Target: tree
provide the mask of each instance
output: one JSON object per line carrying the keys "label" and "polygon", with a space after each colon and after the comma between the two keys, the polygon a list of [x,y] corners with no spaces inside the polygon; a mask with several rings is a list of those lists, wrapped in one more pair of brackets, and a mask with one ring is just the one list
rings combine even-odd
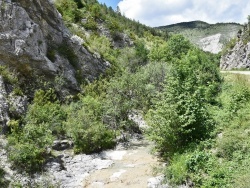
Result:
{"label": "tree", "polygon": [[81,19],[81,12],[78,8],[78,1],[70,0],[57,0],[55,3],[56,6],[58,10],[62,15],[65,21],[69,23],[76,22],[80,21]]}
{"label": "tree", "polygon": [[[218,90],[216,87],[218,81],[218,76],[219,74],[215,63],[211,62],[206,56],[206,55],[198,50],[194,49],[175,64],[174,64],[165,82],[163,92],[155,103],[154,109],[151,109],[149,113],[149,123],[151,127],[149,131],[151,139],[155,141],[158,149],[163,155],[171,155],[176,152],[180,151],[191,143],[193,142],[197,142],[204,139],[209,136],[209,134],[213,127],[213,123],[206,109],[206,105],[210,102]],[[208,97],[206,93],[214,93],[214,95]]]}
{"label": "tree", "polygon": [[121,11],[119,6],[117,6],[116,12],[120,17],[121,15]]}
{"label": "tree", "polygon": [[188,54],[187,53],[192,46],[190,42],[185,38],[181,35],[174,35],[168,40],[167,45],[168,43],[168,55],[173,58],[177,58],[180,59],[182,55]]}
{"label": "tree", "polygon": [[248,30],[250,30],[250,16],[249,14],[247,18],[248,20]]}

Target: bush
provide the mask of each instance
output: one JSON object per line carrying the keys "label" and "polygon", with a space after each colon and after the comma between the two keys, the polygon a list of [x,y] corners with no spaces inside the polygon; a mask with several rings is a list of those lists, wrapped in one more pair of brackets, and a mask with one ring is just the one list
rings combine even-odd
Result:
{"label": "bush", "polygon": [[56,0],[55,4],[58,10],[62,15],[64,20],[69,23],[77,22],[81,20],[82,16],[82,14],[78,7],[79,4],[73,0]]}
{"label": "bush", "polygon": [[187,159],[185,155],[182,155],[176,154],[171,161],[169,165],[166,169],[165,173],[167,178],[171,184],[180,185],[180,184],[184,184],[187,180],[189,176],[188,175],[188,170],[186,162]]}
{"label": "bush", "polygon": [[48,153],[47,152],[47,148],[52,142],[52,135],[48,125],[46,124],[35,125],[33,124],[26,124],[24,128],[20,132],[16,133],[12,133],[12,134],[8,136],[8,143],[9,141],[8,150],[8,156],[10,161],[12,162],[13,166],[20,170],[28,172],[34,172],[42,170],[42,166],[44,163]]}
{"label": "bush", "polygon": [[3,78],[4,82],[7,83],[15,85],[18,83],[18,79],[17,78],[14,74],[15,73],[10,72],[7,67],[0,65],[0,74]]}
{"label": "bush", "polygon": [[0,169],[0,184],[2,188],[8,188],[9,186],[9,181],[5,180],[4,175],[5,175],[5,171],[1,168]]}
{"label": "bush", "polygon": [[222,50],[221,54],[224,55],[225,55],[231,50],[234,48],[237,42],[237,38],[232,38],[224,47]]}
{"label": "bush", "polygon": [[67,115],[62,108],[59,102],[53,89],[46,90],[48,91],[40,90],[36,91],[34,99],[33,104],[29,106],[29,109],[27,114],[25,118],[25,122],[27,123],[38,124],[45,123],[49,125],[49,130],[51,130],[53,134],[59,137],[64,135],[66,133],[65,132],[62,125],[65,120],[66,120],[67,116]]}
{"label": "bush", "polygon": [[65,128],[68,136],[72,138],[74,142],[74,149],[75,153],[87,153],[87,154],[101,151],[105,149],[112,149],[115,145],[115,132],[107,128],[102,122],[102,115],[103,111],[102,106],[100,102],[94,98],[89,96],[85,96],[87,97],[82,97],[80,102],[69,105],[71,106],[67,109],[68,113],[68,118],[65,124]]}
{"label": "bush", "polygon": [[44,163],[49,153],[48,153],[47,149],[51,144],[53,140],[53,134],[58,136],[62,135],[62,122],[66,119],[66,115],[61,108],[61,107],[57,100],[53,89],[47,91],[39,90],[35,93],[33,104],[30,105],[27,113],[23,121],[24,124],[23,127],[19,125],[20,121],[10,121],[9,125],[11,128],[12,133],[8,137],[9,144],[8,147],[8,153],[9,159],[12,163],[17,169],[24,170],[28,172],[35,172],[41,170]]}
{"label": "bush", "polygon": [[209,98],[206,98],[206,93],[211,92],[215,94],[219,91],[214,87],[206,87],[207,83],[216,84],[219,82],[217,69],[214,65],[210,65],[211,67],[206,67],[208,59],[204,58],[204,55],[195,50],[190,52],[174,65],[168,76],[164,85],[165,87],[162,93],[156,102],[155,109],[149,110],[149,124],[151,127],[149,133],[152,140],[156,141],[156,148],[164,155],[171,155],[176,152],[179,152],[193,142],[198,142],[208,137],[214,125],[212,120],[206,109],[206,105],[213,99]]}
{"label": "bush", "polygon": [[88,30],[93,30],[94,31],[98,29],[97,24],[97,23],[93,18],[89,17],[87,20],[87,22],[83,24],[84,28],[86,28]]}

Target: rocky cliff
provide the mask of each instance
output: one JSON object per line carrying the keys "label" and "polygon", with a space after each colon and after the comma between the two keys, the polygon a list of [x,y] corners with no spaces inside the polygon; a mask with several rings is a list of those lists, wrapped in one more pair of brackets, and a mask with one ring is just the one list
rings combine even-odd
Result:
{"label": "rocky cliff", "polygon": [[245,32],[241,35],[239,35],[237,40],[238,40],[232,49],[230,49],[223,55],[222,56],[220,62],[220,68],[223,70],[242,69],[249,69],[250,67],[250,41],[245,37],[248,37],[248,32],[246,29]]}
{"label": "rocky cliff", "polygon": [[92,81],[106,70],[105,69],[110,65],[101,59],[99,59],[82,46],[83,40],[76,36],[72,36],[66,27],[65,27],[60,15],[51,1],[47,0],[0,0],[0,64],[9,66],[21,74],[25,75],[26,79],[31,79],[27,76],[28,72],[31,76],[43,76],[48,81],[53,81],[58,75],[63,79],[64,83],[63,90],[70,92],[77,91],[79,86],[76,78],[86,79],[84,80]]}
{"label": "rocky cliff", "polygon": [[[111,65],[99,57],[91,53],[82,45],[85,42],[77,36],[73,36],[65,26],[60,15],[54,6],[52,0],[0,0],[0,65],[6,67],[17,75],[20,87],[27,96],[32,95],[32,90],[37,89],[39,83],[49,83],[51,87],[54,87],[62,97],[79,92],[80,81],[90,82],[97,78],[100,74],[104,74],[106,69]],[[14,88],[7,85],[0,76],[0,127],[5,127],[10,115],[11,101],[8,97],[12,92]],[[18,107],[25,109],[25,105],[21,104],[14,104]],[[26,96],[18,101],[27,101]]]}

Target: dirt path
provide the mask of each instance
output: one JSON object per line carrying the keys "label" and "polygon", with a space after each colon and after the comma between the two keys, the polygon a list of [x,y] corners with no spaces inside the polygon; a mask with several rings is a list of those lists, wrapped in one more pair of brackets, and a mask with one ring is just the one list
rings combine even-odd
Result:
{"label": "dirt path", "polygon": [[114,151],[110,151],[104,152],[102,154],[104,158],[113,160],[114,164],[106,169],[99,170],[91,174],[87,177],[83,183],[83,188],[123,188],[127,187],[132,188],[143,188],[152,187],[150,188],[159,187],[167,187],[165,186],[160,186],[159,183],[161,178],[154,178],[153,169],[155,167],[159,167],[161,164],[156,157],[150,153],[151,148],[152,144],[147,141],[143,139],[141,140],[133,141],[130,147],[126,150],[123,148]]}
{"label": "dirt path", "polygon": [[250,71],[219,71],[222,73],[228,73],[237,74],[250,75]]}

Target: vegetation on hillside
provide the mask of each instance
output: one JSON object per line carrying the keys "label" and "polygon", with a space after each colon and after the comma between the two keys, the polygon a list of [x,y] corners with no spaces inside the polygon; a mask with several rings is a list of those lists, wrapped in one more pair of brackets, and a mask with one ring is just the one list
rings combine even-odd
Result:
{"label": "vegetation on hillside", "polygon": [[224,77],[225,80],[222,86],[222,91],[218,97],[216,98],[217,102],[215,105],[209,105],[207,109],[214,122],[214,130],[210,134],[210,138],[199,142],[191,144],[187,149],[178,151],[171,159],[170,163],[165,172],[168,179],[172,184],[192,183],[194,187],[248,187],[249,183],[249,151],[249,103],[249,92],[249,79],[247,76],[239,75],[233,75],[229,74]]}
{"label": "vegetation on hillside", "polygon": [[[74,144],[73,148],[75,153],[83,153],[90,154],[114,147],[121,137],[127,139],[125,135],[142,132],[137,125],[129,119],[129,115],[136,110],[142,112],[149,124],[148,137],[155,142],[156,150],[168,164],[164,172],[170,183],[174,185],[189,182],[195,187],[245,187],[244,183],[249,181],[248,158],[249,143],[248,113],[250,94],[248,87],[248,80],[240,76],[227,76],[224,83],[218,70],[219,60],[218,56],[204,52],[193,45],[181,35],[169,35],[128,19],[105,5],[98,4],[96,0],[56,0],[56,5],[63,18],[73,34],[77,35],[85,41],[83,45],[90,51],[111,63],[111,69],[103,76],[91,83],[80,82],[82,90],[75,96],[70,96],[61,102],[58,87],[51,88],[49,85],[36,91],[26,114],[22,117],[13,117],[8,124],[10,129],[8,136],[8,156],[14,167],[31,174],[38,171],[42,171],[48,157],[54,157],[50,150],[52,143],[55,139],[67,139],[72,140]],[[123,33],[128,36],[132,44],[127,45],[122,39]],[[114,45],[117,41],[125,43],[125,45],[119,46]],[[3,176],[0,170],[0,183]],[[1,76],[7,73],[3,70]],[[13,76],[5,79],[12,80]],[[62,51],[67,55],[68,51]]]}
{"label": "vegetation on hillside", "polygon": [[[13,165],[17,169],[31,173],[41,171],[48,157],[51,157],[50,149],[52,144],[55,139],[69,139],[74,142],[74,153],[92,153],[115,147],[118,137],[126,132],[140,132],[139,128],[128,117],[132,110],[137,109],[147,111],[152,103],[152,97],[156,95],[157,91],[161,91],[161,85],[167,71],[167,65],[162,62],[156,63],[149,63],[149,57],[150,47],[156,41],[162,44],[167,42],[165,36],[151,28],[145,26],[139,23],[128,19],[111,9],[94,1],[57,0],[56,4],[66,23],[70,28],[72,32],[85,40],[84,46],[94,53],[107,60],[112,64],[111,69],[107,71],[107,74],[90,84],[80,80],[79,83],[83,83],[81,92],[75,96],[70,96],[62,101],[60,101],[60,86],[51,88],[51,84],[43,83],[41,89],[36,90],[31,103],[25,116],[21,117],[13,117],[8,123],[9,130],[8,137],[8,156]],[[116,37],[124,34],[127,34],[132,42],[132,46],[125,46],[118,48],[113,45],[116,40],[121,40]],[[14,84],[19,82],[19,77],[15,77],[8,73],[8,69],[3,66],[1,75],[15,87],[20,88]],[[68,58],[74,64],[74,57],[66,46],[58,46],[58,50]],[[104,35],[98,27],[104,27],[110,34]],[[92,24],[96,26],[95,28],[90,28],[88,24]],[[100,11],[106,11],[106,14],[100,14]],[[53,52],[49,56],[53,61]],[[57,79],[54,82],[60,84]]]}
{"label": "vegetation on hillside", "polygon": [[206,37],[220,33],[223,36],[219,39],[221,44],[226,45],[231,38],[236,36],[237,32],[241,29],[243,28],[243,26],[237,23],[223,23],[209,24],[205,22],[199,21],[194,21],[192,22],[185,22],[166,26],[162,26],[157,28],[163,31],[166,31],[173,34],[180,34],[184,36],[189,39],[192,43],[199,45],[203,45],[200,42],[201,39]]}

